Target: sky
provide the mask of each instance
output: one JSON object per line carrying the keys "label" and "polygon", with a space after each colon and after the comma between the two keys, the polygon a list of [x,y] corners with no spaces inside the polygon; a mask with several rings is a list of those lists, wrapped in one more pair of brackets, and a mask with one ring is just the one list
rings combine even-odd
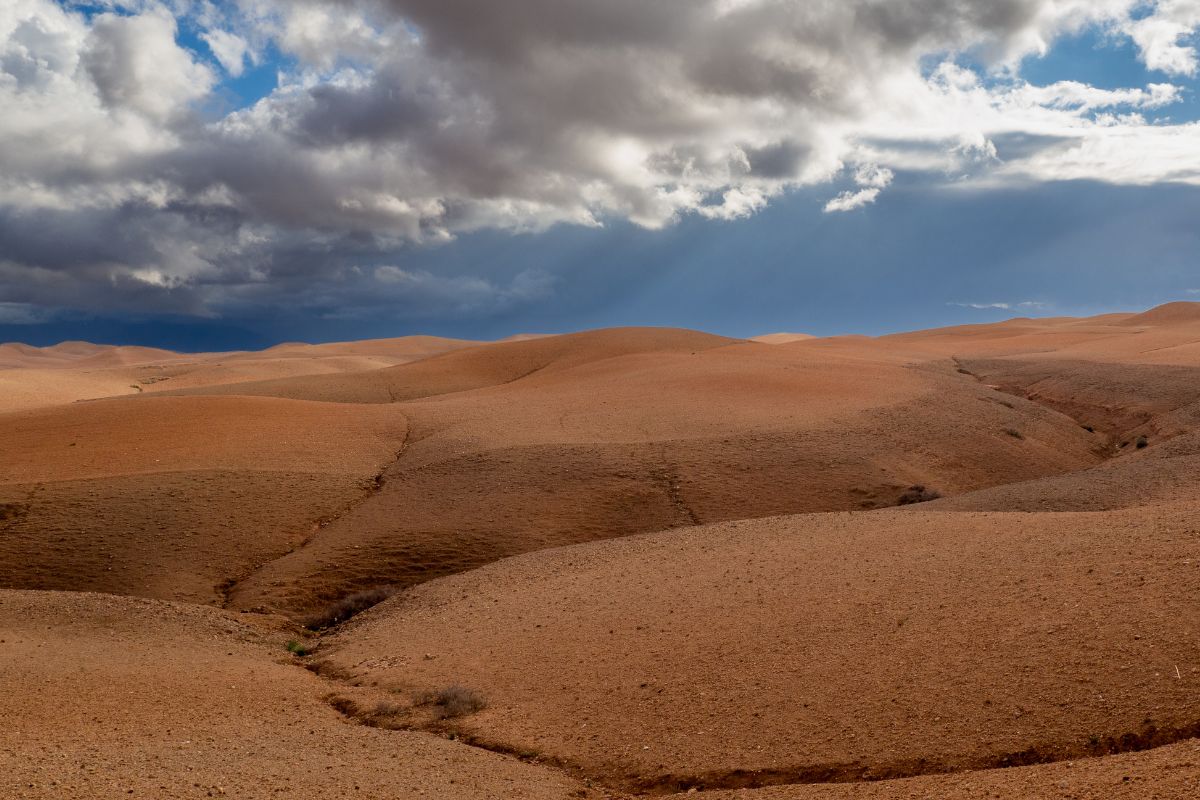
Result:
{"label": "sky", "polygon": [[45,345],[70,338],[198,350],[258,348],[282,341],[332,341],[423,333],[481,339],[622,325],[684,326],[740,337],[776,331],[871,334],[1026,316],[1089,315],[1200,297],[1200,0],[305,0],[5,0],[0,6],[0,340]]}

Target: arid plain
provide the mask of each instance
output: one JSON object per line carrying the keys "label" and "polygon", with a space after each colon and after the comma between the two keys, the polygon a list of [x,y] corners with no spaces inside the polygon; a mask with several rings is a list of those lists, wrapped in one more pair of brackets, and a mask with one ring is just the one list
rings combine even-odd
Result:
{"label": "arid plain", "polygon": [[746,800],[841,798],[1200,798],[1200,303],[1175,303],[1142,313],[1002,322],[873,338],[773,335],[745,341],[678,329],[620,329],[484,343],[423,337],[199,355],[72,343],[46,348],[0,346],[0,797],[622,798],[687,794]]}

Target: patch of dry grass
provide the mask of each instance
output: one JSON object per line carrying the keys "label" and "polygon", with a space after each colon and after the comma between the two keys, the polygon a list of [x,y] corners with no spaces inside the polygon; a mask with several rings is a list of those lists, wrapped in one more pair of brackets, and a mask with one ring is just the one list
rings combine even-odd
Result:
{"label": "patch of dry grass", "polygon": [[898,505],[908,505],[932,501],[940,498],[941,494],[922,485],[914,485],[905,491],[898,499]]}
{"label": "patch of dry grass", "polygon": [[312,630],[320,630],[332,627],[344,622],[391,597],[396,591],[392,586],[381,586],[348,595],[336,601],[323,610],[305,619],[304,626]]}
{"label": "patch of dry grass", "polygon": [[461,717],[476,713],[484,709],[487,704],[486,699],[476,691],[459,685],[452,685],[441,689],[427,691],[418,695],[415,699],[415,705],[433,708],[440,719],[449,719]]}

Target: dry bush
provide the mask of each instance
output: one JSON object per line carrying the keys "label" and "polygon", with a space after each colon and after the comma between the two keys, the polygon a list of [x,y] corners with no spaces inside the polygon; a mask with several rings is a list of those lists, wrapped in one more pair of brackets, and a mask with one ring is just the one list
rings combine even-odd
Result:
{"label": "dry bush", "polygon": [[932,501],[942,497],[938,491],[928,489],[922,485],[914,485],[907,490],[898,498],[898,505],[908,505]]}
{"label": "dry bush", "polygon": [[485,708],[487,703],[484,697],[474,690],[458,685],[454,685],[437,690],[431,690],[418,695],[415,699],[415,705],[433,707],[440,719],[451,719],[473,714]]}
{"label": "dry bush", "polygon": [[383,718],[385,719],[399,717],[407,713],[407,708],[397,703],[390,701],[379,701],[374,708],[371,716],[377,719]]}
{"label": "dry bush", "polygon": [[323,610],[307,618],[304,622],[305,627],[314,630],[321,630],[343,623],[358,614],[382,602],[392,596],[396,590],[390,586],[381,586],[348,595],[336,601]]}

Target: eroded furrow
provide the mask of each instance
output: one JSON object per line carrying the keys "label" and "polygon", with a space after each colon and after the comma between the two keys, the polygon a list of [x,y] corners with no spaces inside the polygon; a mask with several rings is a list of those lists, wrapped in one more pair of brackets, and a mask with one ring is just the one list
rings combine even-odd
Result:
{"label": "eroded furrow", "polygon": [[230,608],[234,601],[234,596],[239,587],[275,562],[310,546],[322,530],[344,517],[383,491],[391,473],[403,458],[408,449],[412,432],[411,420],[404,416],[405,424],[404,436],[394,456],[386,463],[370,478],[363,481],[362,490],[358,497],[352,499],[334,511],[317,519],[311,526],[306,536],[292,548],[275,558],[259,564],[239,576],[228,579],[217,587],[221,600],[221,607]]}
{"label": "eroded furrow", "polygon": [[[368,701],[335,691],[324,699],[350,722],[378,729],[423,732],[448,738],[464,745],[561,771],[571,778],[606,789],[639,796],[657,796],[800,785],[870,783],[927,776],[952,775],[976,771],[1035,766],[1146,751],[1200,738],[1200,721],[1180,726],[1159,727],[1148,717],[1140,729],[1119,735],[1093,736],[1072,743],[1035,744],[1021,750],[984,757],[965,759],[916,758],[877,763],[848,762],[802,765],[767,769],[730,769],[691,774],[667,774],[651,775],[598,771],[560,757],[490,738],[450,721],[424,718],[411,707],[400,707],[384,694]],[[317,674],[337,684],[339,679],[317,665],[306,665]]]}

